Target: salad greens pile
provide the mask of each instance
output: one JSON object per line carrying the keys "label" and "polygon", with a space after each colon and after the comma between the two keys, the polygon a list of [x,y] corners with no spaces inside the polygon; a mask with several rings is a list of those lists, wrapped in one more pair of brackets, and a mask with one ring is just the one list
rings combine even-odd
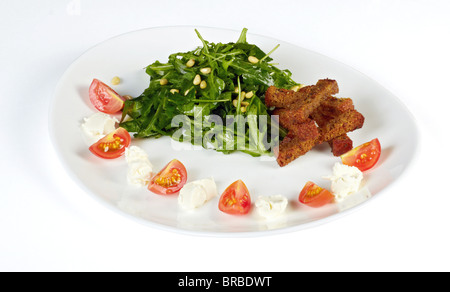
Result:
{"label": "salad greens pile", "polygon": [[[155,62],[146,68],[146,72],[150,77],[149,87],[138,97],[125,101],[122,118],[120,126],[133,133],[136,138],[170,136],[178,141],[188,141],[194,145],[198,145],[226,153],[238,150],[256,156],[272,154],[270,150],[285,134],[284,129],[274,126],[264,102],[265,91],[272,85],[282,88],[291,88],[299,84],[292,80],[290,71],[277,69],[270,55],[278,46],[267,54],[254,44],[248,44],[246,38],[247,31],[245,27],[236,43],[211,43],[203,39],[199,32],[195,30],[203,45],[191,51],[171,54],[167,63]],[[240,131],[234,126],[233,121],[237,126],[241,120],[246,122],[246,129]],[[239,142],[243,143],[248,147],[239,147]]]}

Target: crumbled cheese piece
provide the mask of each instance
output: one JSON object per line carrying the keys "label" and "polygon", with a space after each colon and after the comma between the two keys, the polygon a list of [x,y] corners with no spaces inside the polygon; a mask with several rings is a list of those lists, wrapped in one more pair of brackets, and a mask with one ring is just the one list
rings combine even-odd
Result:
{"label": "crumbled cheese piece", "polygon": [[125,157],[128,164],[128,168],[127,179],[130,184],[140,186],[146,186],[150,181],[153,169],[151,162],[149,161],[147,153],[144,150],[137,146],[131,146],[125,150]]}
{"label": "crumbled cheese piece", "polygon": [[333,168],[333,175],[325,177],[324,178],[331,180],[331,190],[335,197],[335,201],[339,202],[345,199],[349,195],[354,193],[358,191],[363,178],[363,173],[356,167],[352,166],[348,166],[340,163],[336,163]]}
{"label": "crumbled cheese piece", "polygon": [[181,207],[185,209],[194,209],[199,207],[203,205],[214,197],[218,195],[217,190],[216,184],[213,178],[208,178],[195,181],[185,184],[179,193],[178,202]]}
{"label": "crumbled cheese piece", "polygon": [[85,140],[88,145],[92,145],[108,134],[112,132],[116,129],[116,124],[120,122],[115,118],[107,114],[103,113],[96,113],[85,119],[81,126],[82,131],[84,135]]}
{"label": "crumbled cheese piece", "polygon": [[256,200],[255,205],[259,214],[263,217],[268,218],[272,218],[278,216],[284,212],[288,204],[288,202],[287,198],[281,195],[275,195],[271,196],[261,196]]}
{"label": "crumbled cheese piece", "polygon": [[141,162],[134,162],[129,165],[129,167],[127,175],[127,179],[130,184],[140,186],[145,186],[149,184],[151,177],[152,171],[153,171],[152,167],[149,163]]}
{"label": "crumbled cheese piece", "polygon": [[127,163],[138,162],[144,161],[146,162],[148,161],[149,162],[148,154],[141,148],[137,146],[131,146],[125,149],[125,158]]}

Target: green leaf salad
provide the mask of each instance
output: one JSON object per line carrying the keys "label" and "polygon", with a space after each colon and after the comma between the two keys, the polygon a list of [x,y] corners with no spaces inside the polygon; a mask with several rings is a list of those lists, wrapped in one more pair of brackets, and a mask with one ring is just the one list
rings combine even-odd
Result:
{"label": "green leaf salad", "polygon": [[272,85],[282,88],[291,88],[299,84],[292,80],[290,71],[277,69],[270,55],[278,46],[268,53],[263,52],[257,45],[247,43],[247,31],[245,27],[236,43],[211,43],[203,39],[199,32],[195,31],[203,45],[191,51],[170,54],[166,63],[156,61],[145,69],[150,78],[149,87],[139,96],[126,101],[123,110],[122,121],[120,126],[133,133],[136,138],[169,136],[178,141],[188,141],[194,145],[227,153],[240,150],[253,156],[270,155],[273,147],[285,133],[271,118],[264,103],[265,91]]}

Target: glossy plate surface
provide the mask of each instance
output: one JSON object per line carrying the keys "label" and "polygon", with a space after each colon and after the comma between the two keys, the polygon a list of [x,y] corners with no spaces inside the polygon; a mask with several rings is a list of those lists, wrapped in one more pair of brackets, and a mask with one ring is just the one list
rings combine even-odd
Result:
{"label": "glossy plate surface", "polygon": [[[226,155],[214,151],[201,149],[185,150],[169,138],[132,140],[132,145],[141,146],[148,154],[156,172],[174,158],[183,162],[188,171],[188,181],[211,177],[215,179],[220,195],[227,186],[240,178],[246,183],[254,202],[259,195],[282,194],[289,199],[288,209],[284,215],[274,220],[266,220],[258,215],[254,207],[247,216],[235,216],[224,214],[218,210],[218,196],[195,211],[186,211],[177,206],[177,195],[167,196],[155,195],[146,189],[128,185],[126,177],[128,167],[123,157],[116,160],[102,160],[92,155],[82,137],[80,126],[84,118],[96,112],[89,100],[88,89],[93,77],[108,83],[116,75],[122,79],[121,84],[113,87],[119,94],[137,96],[148,86],[149,78],[144,68],[156,60],[166,62],[169,54],[191,50],[201,44],[194,31],[195,27],[163,27],[136,31],[118,36],[101,43],[80,56],[67,70],[61,78],[56,89],[50,112],[50,133],[56,150],[64,166],[74,179],[89,193],[119,213],[144,224],[177,232],[213,236],[249,236],[291,231],[326,222],[355,209],[383,193],[409,166],[415,155],[419,138],[415,121],[406,108],[393,94],[363,74],[341,63],[327,57],[285,42],[248,33],[247,42],[256,44],[264,51],[268,52],[277,45],[281,45],[271,56],[281,69],[291,69],[294,80],[307,85],[316,83],[318,79],[328,78],[337,80],[340,90],[338,97],[351,97],[357,110],[365,116],[364,127],[349,134],[356,146],[378,137],[382,146],[382,154],[376,168],[365,173],[363,185],[360,191],[341,203],[314,209],[301,205],[297,200],[300,191],[307,181],[312,181],[328,189],[331,183],[322,177],[332,174],[333,165],[341,160],[333,156],[327,145],[321,145],[281,169],[273,159],[252,157],[241,153]],[[204,39],[213,42],[235,42],[241,32],[222,29],[197,27]]]}

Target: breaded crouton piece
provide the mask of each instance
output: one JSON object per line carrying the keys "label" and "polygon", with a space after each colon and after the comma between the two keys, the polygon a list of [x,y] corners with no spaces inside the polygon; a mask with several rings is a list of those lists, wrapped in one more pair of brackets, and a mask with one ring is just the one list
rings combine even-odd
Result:
{"label": "breaded crouton piece", "polygon": [[323,125],[319,124],[320,142],[330,141],[333,139],[360,128],[364,125],[364,116],[356,110],[350,110],[341,114],[336,117],[331,119]]}
{"label": "breaded crouton piece", "polygon": [[297,91],[298,100],[291,104],[286,108],[293,109],[297,109],[307,107],[312,108],[311,111],[318,107],[327,97],[339,92],[339,88],[337,83],[335,80],[327,79],[322,79],[317,82],[315,86],[311,86],[308,90],[302,91]]}
{"label": "breaded crouton piece", "polygon": [[307,119],[306,121],[299,123],[291,123],[283,124],[281,121],[280,124],[283,128],[287,129],[289,133],[298,137],[301,141],[312,139],[317,139],[319,136],[319,131],[317,126],[313,119]]}
{"label": "breaded crouton piece", "polygon": [[307,91],[301,92],[300,91],[289,95],[290,101],[293,97],[297,97],[296,101],[287,105],[282,108],[278,108],[274,110],[273,115],[280,115],[280,120],[290,120],[295,123],[300,123],[308,119],[308,118],[321,104],[326,98],[332,94],[337,93],[339,90],[336,80],[323,79],[319,80],[315,86],[311,86]]}
{"label": "breaded crouton piece", "polygon": [[348,98],[339,98],[331,96],[328,96],[321,104],[319,108],[318,108],[321,112],[324,115],[333,117],[349,110],[353,110],[354,109],[354,105],[352,99]]}
{"label": "breaded crouton piece", "polygon": [[353,147],[353,141],[349,138],[347,134],[345,134],[334,138],[330,141],[328,141],[329,146],[330,145],[333,155],[338,157],[346,153],[352,149]]}
{"label": "breaded crouton piece", "polygon": [[316,145],[327,141],[330,146],[334,156],[339,156],[349,151],[353,148],[353,141],[348,137],[347,133],[353,131],[362,127],[364,122],[364,116],[354,109],[354,105],[352,99],[348,98],[339,98],[332,96],[340,91],[336,81],[328,79],[321,79],[314,85],[301,88],[298,92],[274,87],[269,87],[265,96],[265,102],[266,106],[276,108],[272,111],[272,115],[277,116],[280,126],[288,130],[288,134],[274,151],[279,165],[284,166],[311,150]]}
{"label": "breaded crouton piece", "polygon": [[324,127],[327,123],[335,117],[333,117],[327,116],[323,114],[322,113],[318,108],[317,110],[313,112],[310,116],[311,120],[312,119],[317,123],[318,127]]}
{"label": "breaded crouton piece", "polygon": [[294,134],[289,133],[280,143],[278,147],[274,149],[274,153],[276,157],[278,165],[282,167],[288,164],[299,157],[305,154],[313,148],[317,143],[317,139],[302,140]]}
{"label": "breaded crouton piece", "polygon": [[319,126],[322,126],[329,122],[332,119],[345,112],[350,110],[354,110],[353,100],[349,98],[337,98],[332,96],[328,96],[320,105],[309,117],[316,121]]}
{"label": "breaded crouton piece", "polygon": [[[327,79],[321,79],[314,85],[306,86],[301,88],[297,91],[290,90],[274,87],[276,86],[270,86],[267,90],[265,96],[265,103],[267,107],[288,108],[292,106],[296,103],[300,103],[300,105],[307,103],[309,103],[311,99],[317,95],[320,95],[320,99],[323,99],[322,96],[329,96],[339,93],[339,88],[337,83],[335,80]],[[298,108],[298,105],[293,107]]]}
{"label": "breaded crouton piece", "polygon": [[[325,127],[332,120],[345,112],[349,111],[354,109],[353,101],[349,98],[337,98],[332,96],[328,96],[315,111],[311,114],[311,118],[313,118],[320,127]],[[331,150],[334,156],[339,156],[351,150],[353,146],[353,141],[345,134],[344,134],[327,141],[331,148]]]}
{"label": "breaded crouton piece", "polygon": [[283,108],[287,107],[291,104],[297,101],[304,96],[308,94],[313,86],[306,86],[301,88],[296,93],[296,91],[280,88],[274,86],[270,86],[267,90],[265,94],[265,103],[268,108],[272,107]]}
{"label": "breaded crouton piece", "polygon": [[304,109],[300,109],[294,110],[283,108],[276,108],[276,109],[272,111],[272,115],[278,116],[279,117],[280,125],[285,128],[289,128],[290,123],[291,124],[299,124],[304,122],[308,120],[309,116],[310,116],[309,109],[305,107]]}

